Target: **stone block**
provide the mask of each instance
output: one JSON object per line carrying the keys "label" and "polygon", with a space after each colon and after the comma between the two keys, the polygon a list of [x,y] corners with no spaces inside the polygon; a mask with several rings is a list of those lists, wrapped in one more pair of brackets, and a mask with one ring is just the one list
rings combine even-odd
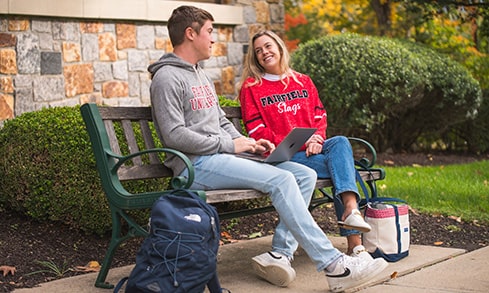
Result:
{"label": "stone block", "polygon": [[71,22],[60,21],[56,21],[52,23],[53,33],[53,37],[55,40],[74,41],[79,42],[80,38],[80,32],[79,23]]}
{"label": "stone block", "polygon": [[117,81],[109,81],[111,82],[107,82],[103,83],[102,88],[102,94],[104,98],[127,97],[129,92],[128,88],[128,84],[127,82]]}
{"label": "stone block", "polygon": [[221,76],[222,86],[222,93],[225,94],[234,94],[235,92],[235,85],[234,81],[235,79],[235,75],[234,68],[230,66],[225,68],[224,69],[223,67]]}
{"label": "stone block", "polygon": [[93,66],[90,64],[76,64],[64,66],[63,72],[65,79],[65,92],[67,97],[72,97],[79,94],[92,93],[94,86],[94,75]]}
{"label": "stone block", "polygon": [[62,68],[61,53],[59,52],[41,52],[41,75],[50,75],[61,74],[62,72]]}
{"label": "stone block", "polygon": [[8,27],[9,31],[25,31],[29,30],[29,20],[25,19],[12,19],[8,20]]}
{"label": "stone block", "polygon": [[216,39],[220,42],[229,42],[233,40],[233,29],[230,27],[219,27],[217,31],[218,39]]}
{"label": "stone block", "polygon": [[136,71],[147,72],[147,67],[149,64],[149,62],[147,54],[145,51],[133,50],[129,50],[128,53],[128,67],[129,71]]}
{"label": "stone block", "polygon": [[116,61],[117,59],[117,54],[115,37],[113,33],[107,32],[109,33],[104,33],[99,35],[98,37],[99,53],[99,59],[102,61]]}
{"label": "stone block", "polygon": [[111,64],[108,62],[95,62],[93,63],[94,75],[94,81],[97,82],[102,82],[112,80],[113,78],[111,67]]}
{"label": "stone block", "polygon": [[51,33],[51,23],[50,21],[42,20],[32,20],[31,27],[32,25],[32,31],[36,32],[45,33]]}
{"label": "stone block", "polygon": [[84,62],[86,62],[98,60],[99,56],[99,48],[98,39],[96,35],[94,34],[83,34],[82,37],[81,41],[82,57]]}
{"label": "stone block", "polygon": [[0,52],[0,73],[5,74],[17,74],[18,70],[17,69],[16,55],[16,51],[12,49],[1,49]]}
{"label": "stone block", "polygon": [[148,25],[144,25],[142,26],[138,26],[136,32],[137,30],[136,38],[137,36],[137,48],[140,49],[154,49],[155,47],[155,31],[153,27],[153,26]]}
{"label": "stone block", "polygon": [[216,43],[214,43],[212,47],[212,55],[215,56],[226,56],[227,54],[227,47],[226,43],[218,42]]}
{"label": "stone block", "polygon": [[133,24],[124,24],[120,23],[122,24],[116,24],[117,49],[121,50],[123,49],[132,48],[136,48],[136,26]]}
{"label": "stone block", "polygon": [[3,93],[10,93],[10,94],[14,92],[14,89],[13,80],[12,76],[0,76],[0,91]]}
{"label": "stone block", "polygon": [[39,38],[39,45],[41,50],[45,50],[52,51],[54,47],[54,41],[51,33],[40,33],[38,34]]}
{"label": "stone block", "polygon": [[17,64],[18,72],[24,74],[38,74],[40,71],[40,58],[39,41],[39,37],[35,34],[26,32],[21,34],[17,35],[18,40],[16,45],[17,59]]}
{"label": "stone block", "polygon": [[14,103],[14,100],[12,95],[2,94],[0,94],[0,120],[3,120],[10,119],[14,118],[14,111],[13,107]]}
{"label": "stone block", "polygon": [[100,22],[84,22],[80,23],[80,29],[81,33],[98,33],[103,32],[104,25]]}
{"label": "stone block", "polygon": [[62,44],[63,60],[66,62],[77,62],[81,61],[81,48],[79,43],[67,42],[63,42]]}
{"label": "stone block", "polygon": [[38,76],[34,78],[33,83],[34,87],[33,96],[35,102],[46,102],[59,101],[65,99],[64,88],[64,81],[62,75],[56,76]]}
{"label": "stone block", "polygon": [[0,48],[3,47],[14,47],[16,43],[16,38],[14,34],[4,33],[0,33]]}
{"label": "stone block", "polygon": [[85,94],[80,96],[80,104],[91,103],[96,103],[97,105],[101,105],[102,103],[102,97],[101,93],[92,93],[90,94]]}
{"label": "stone block", "polygon": [[127,80],[128,78],[127,62],[125,61],[117,61],[112,64],[112,70],[114,78],[120,80]]}
{"label": "stone block", "polygon": [[270,16],[269,5],[267,2],[263,1],[258,1],[253,3],[253,7],[255,8],[256,16],[256,21],[259,23],[266,24],[270,23]]}

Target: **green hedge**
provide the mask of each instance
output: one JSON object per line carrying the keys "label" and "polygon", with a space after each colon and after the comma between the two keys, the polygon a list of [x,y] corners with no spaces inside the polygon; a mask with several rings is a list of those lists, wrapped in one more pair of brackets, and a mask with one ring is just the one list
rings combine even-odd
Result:
{"label": "green hedge", "polygon": [[[39,221],[56,221],[90,233],[103,234],[111,230],[111,220],[109,207],[96,170],[95,161],[88,135],[80,113],[80,106],[74,107],[61,107],[44,109],[40,111],[25,113],[12,120],[7,121],[0,132],[0,207],[11,209],[27,215]],[[134,192],[166,189],[167,182],[158,180],[124,183],[127,190]],[[142,223],[147,222],[148,211],[130,212]],[[122,151],[128,148],[121,144]],[[122,132],[121,128],[116,128],[116,132]]]}
{"label": "green hedge", "polygon": [[479,84],[464,67],[449,58],[423,46],[408,42],[387,38],[364,36],[352,34],[342,34],[324,37],[303,44],[292,54],[292,64],[293,68],[310,76],[316,84],[321,98],[328,112],[328,136],[339,134],[363,137],[374,143],[379,152],[391,148],[397,151],[408,150],[421,137],[435,135],[453,125],[476,115],[481,99],[481,90]]}

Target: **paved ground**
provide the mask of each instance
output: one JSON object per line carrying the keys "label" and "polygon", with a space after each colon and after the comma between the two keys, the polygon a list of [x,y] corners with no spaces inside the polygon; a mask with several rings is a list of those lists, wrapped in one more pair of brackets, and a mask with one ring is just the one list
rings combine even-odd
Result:
{"label": "paved ground", "polygon": [[[411,245],[408,257],[396,263],[392,263],[383,271],[381,275],[364,286],[348,291],[365,293],[382,292],[411,293],[415,292],[430,293],[465,292],[489,292],[489,246],[466,254],[465,250],[425,246]],[[297,271],[297,279],[286,288],[276,287],[259,279],[253,274],[250,263],[251,257],[268,250],[271,242],[271,237],[265,237],[226,245],[220,248],[219,273],[222,286],[228,288],[234,293],[264,292],[269,293],[301,293],[328,292],[328,286],[324,274],[316,272],[314,265],[301,250],[292,265]],[[109,293],[113,290],[100,289],[93,286],[97,274],[88,274],[46,283],[37,288],[15,290],[14,293],[36,293],[40,292],[61,293],[69,292],[92,293]],[[119,279],[129,274],[133,266],[111,269],[107,280],[112,283],[116,283]],[[335,246],[341,249],[347,247],[344,238],[336,237],[330,237]],[[398,275],[395,279],[390,278],[394,274]]]}

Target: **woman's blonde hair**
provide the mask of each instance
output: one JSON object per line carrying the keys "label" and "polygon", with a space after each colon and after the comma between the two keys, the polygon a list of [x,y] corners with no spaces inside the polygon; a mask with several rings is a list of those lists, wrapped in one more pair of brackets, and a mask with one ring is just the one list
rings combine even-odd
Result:
{"label": "woman's blonde hair", "polygon": [[271,31],[267,30],[262,30],[255,34],[250,40],[246,57],[244,65],[240,85],[239,83],[239,88],[241,88],[248,77],[254,78],[254,82],[247,85],[251,86],[262,83],[262,76],[266,73],[264,68],[260,65],[254,49],[254,43],[259,37],[263,36],[267,36],[273,39],[277,45],[279,49],[280,55],[280,70],[284,76],[285,74],[287,78],[281,79],[282,83],[287,87],[291,76],[296,82],[300,83],[297,78],[293,71],[289,65],[290,59],[290,55],[283,40],[275,33]]}

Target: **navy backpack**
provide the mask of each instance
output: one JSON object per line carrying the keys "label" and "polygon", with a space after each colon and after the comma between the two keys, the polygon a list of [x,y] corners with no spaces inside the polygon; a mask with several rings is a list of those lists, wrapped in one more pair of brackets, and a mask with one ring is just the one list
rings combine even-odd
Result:
{"label": "navy backpack", "polygon": [[150,219],[150,235],[144,240],[136,257],[136,264],[129,276],[121,280],[113,292],[118,292],[127,279],[126,293],[152,292],[173,293],[203,293],[207,285],[210,293],[220,293],[225,289],[221,289],[217,274],[217,255],[220,237],[219,220],[216,209],[202,200],[198,195],[191,191],[185,190],[177,190],[172,193],[159,198],[152,207]]}

